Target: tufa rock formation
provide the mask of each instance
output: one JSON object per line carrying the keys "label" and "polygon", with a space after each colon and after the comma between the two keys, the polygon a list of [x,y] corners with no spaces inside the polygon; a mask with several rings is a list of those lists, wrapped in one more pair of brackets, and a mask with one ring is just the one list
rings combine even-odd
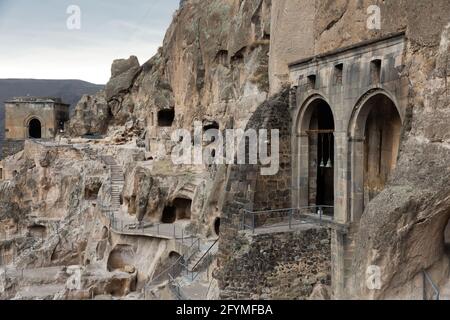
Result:
{"label": "tufa rock formation", "polygon": [[[441,290],[443,298],[449,285],[450,265],[448,222],[450,218],[450,120],[449,116],[450,32],[450,4],[447,0],[423,1],[240,0],[186,0],[176,13],[157,54],[141,66],[136,57],[113,61],[111,78],[103,91],[81,99],[70,122],[66,124],[66,135],[53,141],[26,141],[24,150],[0,162],[4,179],[0,186],[0,298],[5,299],[135,299],[232,298],[255,299],[422,299],[424,271]],[[355,216],[345,205],[355,199],[348,194],[354,181],[332,183],[335,196],[333,207],[342,214],[329,221],[290,216],[289,225],[283,219],[291,214],[300,186],[314,188],[314,183],[302,180],[297,173],[302,167],[295,159],[309,148],[297,152],[296,139],[308,136],[295,130],[298,120],[294,112],[302,97],[326,96],[325,89],[336,84],[359,83],[352,91],[359,92],[364,82],[356,77],[370,67],[336,67],[332,83],[330,71],[319,72],[319,66],[330,57],[355,56],[358,49],[369,51],[392,38],[401,37],[400,56],[386,58],[379,68],[390,68],[393,80],[378,73],[378,83],[371,83],[371,90],[385,89],[384,83],[392,80],[396,91],[405,93],[398,153],[386,182]],[[273,176],[260,175],[263,164],[173,164],[171,154],[178,142],[170,136],[175,128],[193,133],[196,122],[202,130],[251,129],[279,129],[279,171]],[[334,165],[349,154],[342,151],[348,142],[357,141],[346,131],[336,131],[341,122],[333,130],[336,155]],[[380,7],[381,29],[367,29],[370,4]],[[374,266],[381,272],[375,289],[368,285],[368,270]],[[316,73],[297,78],[297,68],[316,64]],[[252,217],[253,212],[277,210],[279,216],[262,215]],[[350,176],[350,170],[333,173],[338,180]],[[356,62],[352,65],[368,65],[381,57]],[[350,103],[344,107],[351,114],[359,113]],[[202,146],[206,148],[213,142],[202,140]],[[317,173],[306,165],[307,174]]]}

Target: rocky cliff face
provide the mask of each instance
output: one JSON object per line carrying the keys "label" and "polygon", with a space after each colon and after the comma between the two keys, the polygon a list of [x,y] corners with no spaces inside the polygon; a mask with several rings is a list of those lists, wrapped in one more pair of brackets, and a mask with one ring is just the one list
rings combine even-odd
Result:
{"label": "rocky cliff face", "polygon": [[[449,194],[450,169],[449,164],[449,98],[448,89],[450,5],[448,1],[435,1],[431,3],[423,1],[302,1],[294,4],[289,1],[279,1],[272,5],[272,32],[270,70],[271,90],[277,90],[287,70],[286,63],[339,48],[394,32],[404,30],[408,41],[404,57],[405,64],[403,72],[409,77],[409,118],[404,128],[397,168],[385,190],[371,202],[362,217],[354,255],[352,272],[355,276],[348,292],[352,298],[422,298],[414,294],[421,289],[422,270],[429,270],[435,282],[442,288],[448,280],[448,259],[444,246],[444,230],[450,217]],[[381,267],[382,285],[380,290],[369,290],[367,286],[366,269],[371,266]],[[381,30],[370,30],[365,26],[369,15],[367,9],[372,4],[380,7]],[[296,5],[301,6],[307,18],[296,20]]]}
{"label": "rocky cliff face", "polygon": [[141,131],[150,133],[151,128],[155,126],[158,111],[175,109],[175,126],[190,129],[194,120],[206,122],[216,121],[222,128],[234,122],[238,125],[246,120],[258,104],[266,98],[269,87],[267,74],[270,31],[270,1],[251,0],[253,1],[209,0],[207,1],[187,1],[175,15],[173,22],[167,32],[164,42],[157,55],[140,66],[135,56],[125,60],[118,60],[113,63],[111,78],[104,91],[95,97],[83,99],[76,109],[76,117],[70,122],[69,131],[76,136],[86,134],[105,133],[108,125],[123,125],[128,122]]}
{"label": "rocky cliff face", "polygon": [[[0,230],[6,235],[0,246],[3,263],[22,268],[80,265],[83,269],[83,290],[49,295],[64,298],[101,295],[124,296],[139,289],[181,251],[170,241],[114,232],[100,207],[116,205],[124,224],[136,223],[151,224],[161,220],[166,207],[172,207],[178,198],[192,201],[189,230],[206,238],[214,235],[214,222],[233,207],[222,207],[230,190],[242,195],[246,185],[226,166],[174,166],[169,158],[171,147],[170,128],[184,128],[191,132],[194,121],[200,121],[204,127],[227,128],[245,128],[253,115],[268,114],[274,124],[289,123],[287,104],[268,99],[288,84],[288,62],[403,30],[406,32],[407,41],[402,72],[410,79],[408,118],[403,130],[398,165],[387,186],[367,207],[360,222],[351,270],[354,277],[348,288],[348,296],[354,298],[408,298],[415,291],[422,270],[428,270],[440,285],[445,284],[450,267],[444,245],[444,230],[450,217],[450,137],[449,133],[450,5],[447,1],[375,1],[381,9],[381,30],[366,29],[367,9],[374,1],[286,0],[188,0],[175,15],[162,46],[155,56],[141,65],[135,57],[113,61],[111,78],[104,90],[93,96],[84,96],[77,106],[62,146],[28,143],[24,151],[2,162],[8,180],[0,184]],[[265,209],[270,208],[270,201],[264,192],[275,194],[280,206],[285,202],[291,164],[286,161],[280,181],[263,180],[254,182],[259,189],[255,197]],[[260,286],[259,297],[308,297],[314,283],[328,284],[328,260],[324,257],[323,275],[311,282],[299,281],[306,288],[301,295],[291,286],[292,296],[285,296],[273,277],[277,275],[276,264],[271,262],[270,279],[271,292]],[[113,156],[125,174],[124,185],[117,200],[112,198],[112,184],[108,166],[101,158],[106,155]],[[382,274],[381,290],[369,290],[366,285],[366,269],[373,265],[380,267]],[[4,297],[19,297],[25,293],[14,288],[13,277],[0,285]],[[222,276],[232,279],[236,264],[222,265]],[[287,254],[285,264],[297,274],[295,258]],[[236,258],[260,256],[253,249]],[[262,190],[279,182],[284,190]],[[293,277],[289,271],[283,281],[286,286]],[[264,246],[269,246],[271,236],[263,236]],[[102,140],[90,139],[94,135],[102,135]],[[236,262],[235,256],[221,260]],[[57,278],[64,283],[69,275]],[[283,150],[291,153],[288,142]],[[330,250],[324,241],[324,253]],[[231,287],[227,296],[234,296]]]}

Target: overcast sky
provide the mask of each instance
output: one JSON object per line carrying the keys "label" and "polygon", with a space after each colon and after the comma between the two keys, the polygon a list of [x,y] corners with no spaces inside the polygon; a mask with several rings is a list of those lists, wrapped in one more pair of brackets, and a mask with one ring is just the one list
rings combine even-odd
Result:
{"label": "overcast sky", "polygon": [[[170,23],[174,12],[178,7],[180,0],[24,0],[0,0],[0,78],[72,79],[79,79],[103,85],[109,79],[111,62],[117,58],[127,58],[131,55],[137,55],[141,64],[150,58],[161,44],[166,30]],[[81,10],[81,29],[69,30],[66,21],[73,15],[66,13],[69,5],[77,5]]]}

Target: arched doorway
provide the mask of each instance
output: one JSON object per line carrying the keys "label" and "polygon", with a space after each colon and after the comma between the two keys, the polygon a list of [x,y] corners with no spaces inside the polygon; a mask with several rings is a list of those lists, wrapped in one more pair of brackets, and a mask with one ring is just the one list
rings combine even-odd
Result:
{"label": "arched doorway", "polygon": [[[299,188],[297,206],[301,207],[312,206],[334,206],[334,192],[335,160],[334,117],[331,109],[328,103],[322,97],[315,97],[303,109],[300,115],[297,133],[299,138],[297,154],[298,162],[296,165],[298,176],[293,178],[298,179]],[[334,212],[331,208],[327,211],[331,216]]]}
{"label": "arched doorway", "polygon": [[42,135],[41,129],[41,123],[38,119],[34,118],[29,122],[28,129],[28,134],[29,138],[36,139],[41,139]]}
{"label": "arched doorway", "polygon": [[384,189],[390,175],[396,166],[399,148],[402,125],[402,120],[398,110],[394,102],[388,95],[383,92],[378,92],[373,94],[363,101],[358,108],[351,125],[353,126],[352,131],[352,193],[353,197],[352,208],[352,214],[353,220],[359,219],[368,203],[380,193]]}
{"label": "arched doorway", "polygon": [[175,198],[173,201],[173,205],[176,209],[176,219],[179,220],[184,220],[182,219],[189,220],[191,217],[191,211],[192,201],[191,199],[181,198]]}

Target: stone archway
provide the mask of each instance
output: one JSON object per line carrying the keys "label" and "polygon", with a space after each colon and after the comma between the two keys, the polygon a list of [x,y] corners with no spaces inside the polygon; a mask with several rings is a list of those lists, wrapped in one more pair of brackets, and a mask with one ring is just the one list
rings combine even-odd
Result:
{"label": "stone archway", "polygon": [[334,136],[335,124],[333,112],[330,106],[323,97],[316,95],[308,100],[300,111],[296,128],[297,138],[297,149],[294,154],[295,158],[294,178],[298,187],[294,200],[297,207],[318,206],[334,206],[335,188],[335,141]]}
{"label": "stone archway", "polygon": [[28,137],[32,139],[41,139],[42,137],[42,127],[41,120],[40,122],[37,118],[33,118],[29,121],[28,126]]}
{"label": "stone archway", "polygon": [[376,91],[365,96],[356,107],[350,125],[351,157],[351,215],[353,221],[358,221],[368,203],[383,190],[391,173],[396,166],[399,149],[402,126],[402,119],[397,105],[388,93],[381,91]]}

